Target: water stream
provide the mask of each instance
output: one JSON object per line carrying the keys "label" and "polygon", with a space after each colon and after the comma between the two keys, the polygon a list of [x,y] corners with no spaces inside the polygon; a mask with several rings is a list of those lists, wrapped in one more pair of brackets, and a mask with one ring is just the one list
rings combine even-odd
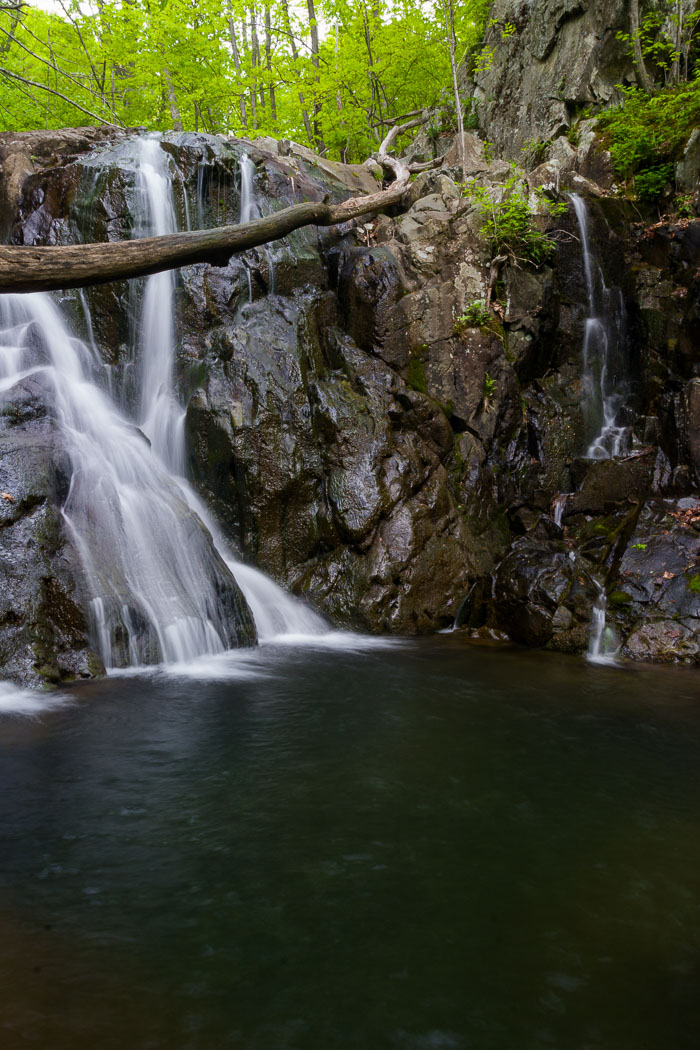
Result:
{"label": "water stream", "polygon": [[[147,278],[141,327],[143,370],[142,395],[143,429],[152,437],[154,450],[174,475],[187,503],[211,533],[217,550],[227,564],[244,594],[253,614],[260,639],[264,641],[282,635],[295,637],[316,636],[329,632],[325,621],[259,571],[235,559],[213,517],[184,477],[186,455],[184,425],[185,409],[178,404],[173,388],[174,336],[174,271]],[[139,139],[139,185],[142,189],[143,213],[138,217],[145,236],[176,231],[177,226],[168,158],[156,138]],[[260,215],[253,191],[254,163],[244,153],[241,159],[241,222],[247,221]]]}
{"label": "water stream", "polygon": [[584,409],[588,431],[591,439],[586,452],[586,458],[603,459],[617,456],[626,451],[629,440],[629,429],[620,423],[620,412],[628,393],[628,374],[624,301],[620,288],[607,288],[601,266],[592,247],[589,232],[589,214],[585,200],[577,194],[571,194],[580,233],[589,312],[585,320],[583,350]]}
{"label": "water stream", "polygon": [[597,591],[597,595],[592,607],[591,631],[587,653],[587,658],[589,662],[596,664],[617,665],[616,655],[618,647],[612,630],[607,624],[607,598],[604,586],[599,581],[592,577]]}

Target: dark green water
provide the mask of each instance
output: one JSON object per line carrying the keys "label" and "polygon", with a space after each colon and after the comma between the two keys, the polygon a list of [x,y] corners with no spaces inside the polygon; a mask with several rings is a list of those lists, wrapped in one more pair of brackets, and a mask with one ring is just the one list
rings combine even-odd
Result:
{"label": "dark green water", "polygon": [[539,654],[473,650],[450,637],[369,653],[271,649],[242,662],[248,677],[214,681],[125,678],[74,689],[72,704],[44,713],[39,720],[0,718],[0,1046],[9,1048],[215,1050],[221,1046],[257,1050],[462,1050],[680,1050],[700,1043],[700,677],[682,670],[617,670]]}

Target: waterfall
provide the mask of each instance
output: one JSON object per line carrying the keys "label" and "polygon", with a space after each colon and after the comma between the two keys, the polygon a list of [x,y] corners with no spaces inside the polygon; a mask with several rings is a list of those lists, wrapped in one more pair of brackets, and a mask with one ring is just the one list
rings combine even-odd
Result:
{"label": "waterfall", "polygon": [[106,667],[187,660],[198,654],[219,652],[238,643],[238,628],[246,624],[233,579],[201,524],[190,511],[179,488],[138,428],[120,414],[98,380],[104,371],[86,343],[72,337],[58,308],[47,294],[0,296],[0,389],[7,391],[24,377],[40,372],[50,386],[49,397],[57,427],[70,461],[70,481],[62,509],[65,526],[81,558],[95,641]]}
{"label": "waterfall", "polygon": [[[173,294],[175,286],[175,271],[167,270],[147,278],[144,292],[140,330],[140,359],[141,428],[151,442],[155,452],[167,467],[178,475],[184,474],[185,456],[184,429],[185,410],[177,401],[173,384],[174,334]],[[145,235],[156,236],[178,232],[171,181],[166,155],[156,138],[139,139],[140,154],[137,172],[138,231]]]}
{"label": "waterfall", "polygon": [[580,233],[587,294],[588,310],[584,328],[583,354],[584,410],[591,440],[586,453],[587,458],[604,460],[624,453],[629,437],[629,430],[619,423],[620,412],[628,391],[628,384],[625,337],[625,309],[621,290],[606,287],[602,270],[591,248],[589,233],[588,209],[583,197],[572,193],[571,198],[573,203]]}
{"label": "waterfall", "polygon": [[[185,478],[184,406],[178,400],[174,380],[175,340],[173,302],[175,275],[166,272],[146,279],[134,350],[138,391],[135,420],[124,411],[124,391],[112,391],[113,378],[95,343],[87,296],[79,294],[89,342],[73,337],[56,302],[48,294],[0,295],[0,394],[11,399],[11,388],[30,375],[41,374],[48,387],[48,402],[70,464],[70,479],[61,511],[67,532],[82,562],[83,579],[79,581],[91,623],[93,642],[108,669],[161,663],[185,663],[197,657],[226,652],[253,637],[252,609],[260,639],[325,635],[329,629],[323,620],[259,572],[236,561]],[[169,232],[177,229],[168,157],[155,137],[138,140],[137,184],[135,226],[138,235]],[[241,602],[236,578],[250,605]]]}
{"label": "waterfall", "polygon": [[552,502],[552,518],[556,525],[561,528],[563,525],[563,517],[566,505],[572,494],[573,493],[559,493]]}
{"label": "waterfall", "polygon": [[587,659],[592,663],[613,665],[617,663],[615,656],[617,649],[612,630],[606,625],[607,601],[604,587],[599,582],[593,578],[597,593],[592,609],[591,631],[587,653]]}
{"label": "waterfall", "polygon": [[[175,273],[169,272],[148,277],[144,296],[141,327],[142,383],[142,428],[152,440],[154,451],[173,474],[188,506],[206,526],[220,555],[232,573],[245,596],[255,621],[259,639],[264,641],[281,636],[316,636],[328,631],[323,619],[287,593],[261,572],[236,560],[229,550],[220,528],[184,477],[186,456],[184,425],[185,409],[178,404],[173,387]],[[139,139],[138,184],[140,192],[137,199],[141,211],[137,217],[139,231],[146,235],[174,232],[177,228],[168,155],[161,149],[157,137]],[[244,153],[241,159],[241,221],[248,221],[260,214],[253,192],[254,163]]]}
{"label": "waterfall", "polygon": [[[241,187],[240,198],[240,223],[245,223],[261,217],[261,212],[256,199],[254,187],[255,165],[247,154],[243,153],[240,159]],[[275,276],[274,261],[269,247],[265,246],[263,250],[268,264],[269,284],[269,290],[273,295],[275,291]],[[249,302],[253,300],[252,285],[252,277],[250,268],[246,266],[249,292]]]}
{"label": "waterfall", "polygon": [[240,198],[240,222],[244,224],[260,217],[260,212],[255,199],[254,186],[255,165],[247,154],[243,153],[240,159],[241,187]]}

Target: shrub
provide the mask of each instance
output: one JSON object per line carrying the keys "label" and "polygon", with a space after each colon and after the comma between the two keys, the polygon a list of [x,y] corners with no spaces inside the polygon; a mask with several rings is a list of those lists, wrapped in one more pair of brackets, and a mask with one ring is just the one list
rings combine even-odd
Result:
{"label": "shrub", "polygon": [[[504,255],[516,263],[527,262],[538,268],[551,259],[556,249],[556,242],[550,234],[541,231],[536,224],[536,217],[530,206],[526,185],[515,173],[498,189],[480,186],[473,183],[465,184],[463,191],[474,200],[482,216],[482,232],[488,240],[493,256]],[[549,201],[542,191],[537,191],[538,202],[545,213],[551,217],[563,214],[566,210],[566,204]]]}
{"label": "shrub", "polygon": [[680,157],[692,129],[700,125],[700,78],[678,85],[650,95],[635,87],[622,89],[624,97],[623,104],[607,111],[600,116],[598,125],[618,175],[629,184],[637,196],[648,199],[657,199],[668,182],[673,180],[673,163]]}
{"label": "shrub", "polygon": [[459,334],[467,328],[485,326],[490,322],[491,318],[490,312],[486,304],[480,301],[475,301],[468,306],[464,314],[459,317],[455,320],[454,328],[455,334]]}

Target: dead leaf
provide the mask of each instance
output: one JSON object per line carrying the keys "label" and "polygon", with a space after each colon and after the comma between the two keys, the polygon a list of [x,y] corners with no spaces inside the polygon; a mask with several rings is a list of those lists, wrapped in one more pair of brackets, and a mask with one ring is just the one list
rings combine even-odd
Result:
{"label": "dead leaf", "polygon": [[4,492],[0,492],[0,497],[7,502],[14,503],[15,501],[14,497],[10,493]]}

